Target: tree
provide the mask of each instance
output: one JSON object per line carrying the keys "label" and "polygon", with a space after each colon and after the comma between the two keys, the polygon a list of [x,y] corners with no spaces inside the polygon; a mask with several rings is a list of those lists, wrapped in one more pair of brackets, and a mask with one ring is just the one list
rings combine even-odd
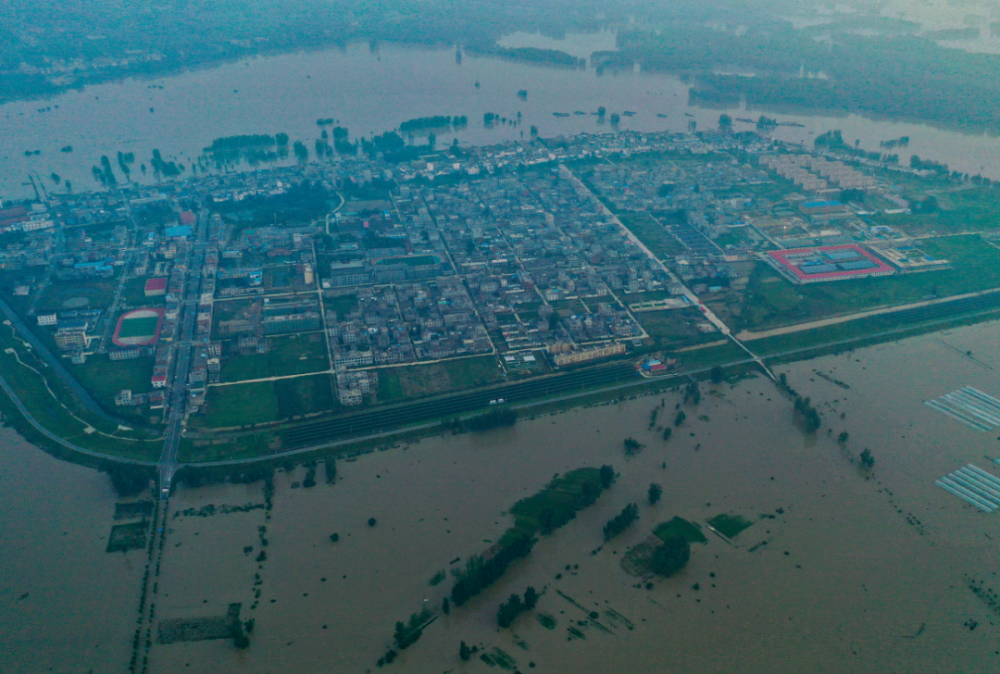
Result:
{"label": "tree", "polygon": [[603,118],[606,114],[606,110],[605,106],[601,105],[603,106],[599,106],[597,113],[600,118]]}
{"label": "tree", "polygon": [[710,379],[713,384],[718,384],[722,382],[724,378],[722,367],[719,365],[714,365],[710,372]]}
{"label": "tree", "polygon": [[334,533],[330,535],[330,540],[335,543],[339,541],[339,535],[338,533]]}
{"label": "tree", "polygon": [[800,415],[802,419],[807,432],[815,432],[821,425],[821,418],[817,410],[811,404],[810,398],[806,398],[798,397],[795,402],[794,409],[796,414]]}
{"label": "tree", "polygon": [[868,469],[872,468],[875,464],[875,460],[869,448],[865,448],[860,455],[860,459],[862,466]]}
{"label": "tree", "polygon": [[498,626],[502,628],[509,627],[513,621],[525,608],[519,594],[512,594],[506,602],[501,604],[498,610],[497,617]]}
{"label": "tree", "polygon": [[684,401],[686,403],[690,401],[693,405],[699,405],[701,398],[700,388],[697,381],[691,381],[686,385]]}
{"label": "tree", "polygon": [[446,615],[450,614],[450,602],[448,597],[444,597],[442,604],[442,612]]}
{"label": "tree", "polygon": [[602,487],[606,489],[610,486],[614,479],[615,474],[612,466],[606,464],[601,466],[600,471],[600,478]]}
{"label": "tree", "polygon": [[656,573],[665,577],[669,577],[684,567],[690,558],[690,543],[682,537],[676,536],[668,539],[654,551],[651,561],[651,569]]}
{"label": "tree", "polygon": [[463,640],[460,644],[459,654],[462,661],[469,661],[471,657],[472,652],[470,648],[466,644]]}
{"label": "tree", "polygon": [[686,419],[686,415],[684,411],[680,410],[677,414],[674,421],[675,425],[679,427]]}
{"label": "tree", "polygon": [[316,467],[314,461],[308,468],[303,483],[303,488],[313,488],[316,484],[315,475],[316,477]]}
{"label": "tree", "polygon": [[672,429],[668,427],[664,428],[662,437],[665,442],[669,440],[672,434]]}
{"label": "tree", "polygon": [[842,445],[846,444],[847,440],[849,439],[849,435],[847,431],[842,431],[838,436],[838,443]]}
{"label": "tree", "polygon": [[655,505],[660,499],[662,495],[663,490],[662,486],[656,483],[650,483],[647,494],[650,505]]}
{"label": "tree", "polygon": [[732,117],[727,114],[721,114],[720,116],[718,125],[721,132],[722,131],[727,132],[732,130],[733,122]]}
{"label": "tree", "polygon": [[307,162],[309,153],[308,149],[302,141],[297,140],[293,144],[293,152],[296,158],[300,162]]}
{"label": "tree", "polygon": [[628,437],[623,442],[623,446],[625,454],[628,457],[634,456],[640,452],[644,446],[632,437]]}
{"label": "tree", "polygon": [[377,522],[376,518],[372,517],[370,518],[369,518],[367,523],[369,527],[373,527],[375,526]]}
{"label": "tree", "polygon": [[526,610],[531,610],[536,606],[538,599],[537,591],[531,586],[526,588],[524,596],[524,605]]}

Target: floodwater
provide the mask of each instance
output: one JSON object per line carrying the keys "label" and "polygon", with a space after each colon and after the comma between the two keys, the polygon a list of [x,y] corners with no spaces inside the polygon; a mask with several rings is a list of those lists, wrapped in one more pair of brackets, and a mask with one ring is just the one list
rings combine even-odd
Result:
{"label": "floodwater", "polygon": [[[669,392],[527,420],[510,429],[478,435],[445,436],[339,461],[337,483],[326,486],[321,464],[315,488],[298,488],[306,469],[278,474],[270,520],[263,509],[202,517],[176,514],[209,506],[263,504],[261,484],[179,489],[171,500],[153,621],[217,616],[241,601],[243,618],[256,621],[248,650],[238,651],[228,639],[152,646],[148,668],[152,674],[192,671],[270,673],[371,672],[391,644],[394,624],[427,606],[438,611],[453,582],[428,582],[490,546],[510,523],[504,513],[514,502],[539,490],[554,474],[611,462],[621,475],[593,506],[543,541],[489,590],[437,620],[386,672],[489,671],[478,656],[465,665],[458,660],[459,642],[509,654],[519,670],[562,672],[777,672],[996,671],[998,614],[967,589],[971,580],[1000,591],[995,572],[998,521],[933,485],[934,480],[970,462],[999,475],[997,433],[979,433],[924,406],[923,402],[966,385],[1000,396],[1000,321],[919,337],[776,368],[824,415],[821,432],[809,437],[793,422],[792,402],[762,377],[702,388],[702,400],[667,444],[647,425],[653,408],[665,402],[659,422],[670,421],[681,394]],[[103,553],[114,501],[104,475],[54,461],[3,430],[0,452],[2,593],[0,638],[8,670],[126,672],[145,556]],[[730,542],[710,533],[682,573],[646,588],[622,570],[618,561],[659,523],[676,515],[701,523],[719,513],[740,514],[755,523]],[[497,605],[530,585],[543,593],[536,610],[520,616],[509,631],[495,628]],[[601,527],[631,501],[639,504],[640,521],[602,548]],[[630,435],[646,445],[641,454],[626,461],[621,442]],[[877,461],[872,473],[861,472],[855,458],[867,446]],[[644,497],[651,481],[662,483],[665,497],[651,508]],[[552,630],[537,622],[542,613],[556,619]],[[842,429],[850,434],[844,448],[835,440]],[[598,611],[600,627],[588,620],[589,611]]]}
{"label": "floodwater", "polygon": [[[230,601],[243,601],[243,617],[256,619],[252,645],[241,653],[226,640],[153,647],[151,672],[209,669],[216,672],[367,672],[391,645],[393,624],[426,606],[437,609],[452,583],[428,584],[438,571],[461,567],[465,558],[490,546],[509,524],[503,512],[556,474],[587,465],[614,464],[621,476],[594,506],[541,543],[489,590],[438,620],[387,671],[488,671],[478,658],[462,666],[457,656],[459,642],[508,653],[520,671],[605,671],[784,672],[996,671],[996,614],[966,587],[971,578],[994,586],[996,521],[933,485],[934,480],[968,462],[1000,474],[984,454],[998,455],[997,440],[929,410],[921,402],[967,384],[997,395],[1000,323],[989,323],[782,367],[791,385],[818,404],[825,421],[819,434],[807,437],[792,421],[792,403],[764,378],[703,388],[703,400],[666,445],[647,425],[651,409],[665,399],[667,420],[681,397],[674,392],[523,421],[513,429],[482,435],[447,436],[339,462],[338,482],[309,489],[291,488],[305,473],[279,474],[271,521],[262,512],[171,519],[161,580],[159,618],[221,614]],[[619,567],[620,558],[658,523],[677,515],[700,523],[719,513],[738,513],[755,522],[731,543],[710,534],[707,545],[693,545],[691,562],[682,573],[646,589]],[[262,501],[260,488],[240,486],[178,492],[171,509]],[[495,615],[499,602],[530,585],[543,593],[536,610],[520,616],[511,630],[496,630]],[[598,552],[603,524],[632,500],[640,504],[640,521]],[[867,446],[878,461],[870,476],[850,461]],[[630,435],[647,445],[641,454],[626,462],[621,441]],[[651,480],[664,485],[664,499],[653,508],[644,501]],[[258,526],[266,523],[267,559],[257,569]],[[255,573],[261,574],[259,607],[250,611]],[[537,612],[557,619],[551,631],[536,621]],[[590,610],[599,611],[604,630],[587,621]],[[842,429],[851,434],[844,449],[835,440]]]}
{"label": "floodwater", "polygon": [[[635,111],[635,117],[622,117],[620,129],[684,132],[692,120],[700,130],[715,128],[722,111],[736,118],[756,119],[762,111],[702,109],[688,105],[688,86],[673,76],[639,72],[599,73],[593,68],[565,69],[466,55],[459,62],[454,50],[384,45],[373,51],[366,43],[344,48],[253,58],[155,79],[130,79],[68,92],[50,99],[0,105],[0,198],[34,195],[30,175],[41,190],[63,191],[66,183],[55,184],[51,173],[72,181],[75,192],[99,188],[90,171],[104,155],[134,152],[133,181],[154,180],[151,168],[144,177],[138,165],[148,165],[154,149],[188,167],[215,138],[232,135],[285,132],[309,145],[321,134],[316,119],[333,119],[350,130],[353,139],[393,129],[408,119],[433,115],[468,116],[469,126],[453,135],[441,134],[437,143],[487,144],[530,136],[530,125],[536,125],[543,137],[612,130],[591,114],[556,117],[552,113],[594,112],[602,104],[611,112]],[[800,123],[802,127],[780,126],[773,135],[783,141],[811,144],[815,135],[838,128],[847,142],[858,140],[863,149],[878,150],[879,141],[908,136],[911,144],[898,152],[904,164],[912,153],[949,164],[953,169],[1000,178],[1000,139],[993,136],[945,131],[925,125],[870,120],[862,117],[767,113],[781,121]],[[562,41],[524,33],[507,36],[501,44],[561,49],[579,57],[613,47],[613,33],[567,35]],[[482,119],[489,111],[521,123],[485,128]],[[754,125],[736,122],[736,130],[754,129]],[[526,102],[516,96],[521,88],[529,92]],[[71,154],[59,150],[72,145]]]}
{"label": "floodwater", "polygon": [[11,429],[0,428],[0,670],[6,674],[36,674],[40,672],[87,672],[113,674],[125,671],[138,615],[140,589],[147,556],[144,550],[121,553],[105,553],[113,518],[116,497],[106,476],[90,469],[58,461],[27,443]]}

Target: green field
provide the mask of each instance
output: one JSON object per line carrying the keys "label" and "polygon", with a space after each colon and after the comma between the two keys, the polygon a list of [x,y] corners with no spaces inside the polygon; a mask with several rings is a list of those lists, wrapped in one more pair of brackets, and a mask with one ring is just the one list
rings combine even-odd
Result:
{"label": "green field", "polygon": [[155,359],[148,357],[119,361],[112,361],[106,356],[91,356],[83,365],[65,365],[74,376],[102,406],[111,411],[121,412],[123,410],[115,410],[114,396],[125,388],[135,393],[149,393],[152,389],[151,381]]}
{"label": "green field", "polygon": [[494,355],[457,359],[422,365],[414,365],[386,368],[379,371],[379,400],[383,402],[405,398],[417,398],[444,393],[459,389],[488,385],[500,381],[503,377],[503,371]]}
{"label": "green field", "polygon": [[676,348],[680,346],[691,345],[722,338],[717,332],[703,333],[696,327],[695,323],[706,322],[699,309],[692,308],[636,312],[635,316],[658,348]]}
{"label": "green field", "polygon": [[322,371],[329,368],[325,342],[322,335],[314,335],[274,337],[267,339],[271,347],[267,354],[239,355],[230,356],[226,359],[222,368],[222,381],[232,382]]}
{"label": "green field", "polygon": [[163,306],[165,303],[165,295],[161,295],[152,297],[146,297],[145,292],[145,285],[149,279],[144,277],[132,278],[126,281],[121,298],[123,302],[132,308],[155,307]]}
{"label": "green field", "polygon": [[702,532],[700,525],[688,521],[682,518],[676,516],[669,521],[659,524],[654,530],[654,534],[662,540],[666,541],[674,537],[682,537],[690,543],[706,543],[707,539]]}
{"label": "green field", "polygon": [[403,398],[405,396],[398,372],[393,369],[386,368],[379,371],[379,376],[378,401],[382,403],[389,402]]}
{"label": "green field", "polygon": [[936,197],[941,205],[940,210],[927,214],[880,214],[874,219],[877,223],[899,228],[913,235],[925,235],[929,233],[945,234],[959,232],[997,230],[1000,226],[1000,190],[989,187],[975,187],[953,191],[926,189],[935,185],[922,182],[910,185],[904,196],[909,199],[920,198],[928,194]]}
{"label": "green field", "polygon": [[333,391],[334,385],[332,376],[328,374],[321,374],[312,376],[280,380],[273,382],[274,394],[277,398],[278,414],[280,418],[289,418],[294,416],[332,410],[338,406],[334,398]]}
{"label": "green field", "polygon": [[530,537],[545,529],[545,521],[556,522],[568,521],[581,506],[581,499],[586,489],[600,494],[601,488],[600,470],[593,468],[578,468],[554,479],[536,494],[517,502],[510,511],[515,520],[514,525],[504,533],[501,543],[526,535]]}
{"label": "green field", "polygon": [[[120,430],[117,423],[101,418],[86,409],[55,374],[37,356],[12,337],[12,328],[0,326],[0,371],[33,418],[48,431],[83,448],[116,456],[155,461],[162,451],[162,440],[141,440],[138,433]],[[56,447],[27,424],[9,401],[5,400],[4,411],[8,420],[33,443],[50,448],[59,454],[65,454],[66,450]],[[84,432],[90,426],[97,432]],[[18,358],[33,369],[22,365]]]}
{"label": "green field", "polygon": [[178,453],[178,460],[182,462],[200,462],[245,459],[259,457],[273,449],[272,443],[274,438],[271,432],[265,431],[258,433],[241,435],[237,437],[215,442],[196,443],[187,439],[182,440]]}
{"label": "green field", "polygon": [[739,327],[758,330],[809,321],[878,307],[911,303],[934,297],[945,297],[1000,287],[1000,251],[975,234],[927,239],[920,242],[921,248],[931,256],[951,261],[951,269],[824,283],[794,285],[779,276],[773,269],[762,263],[756,266],[751,278]]}
{"label": "green field", "polygon": [[328,298],[324,298],[323,302],[326,310],[335,312],[340,318],[348,314],[359,306],[358,295],[353,293]]}
{"label": "green field", "polygon": [[206,400],[207,412],[202,422],[205,426],[216,428],[238,427],[258,423],[269,423],[279,420],[278,404],[271,382],[254,382],[252,383],[228,386],[215,386],[209,387]]}
{"label": "green field", "polygon": [[159,316],[152,316],[150,317],[143,317],[129,318],[123,321],[120,330],[118,334],[119,338],[128,338],[150,336],[155,335],[157,326],[159,322]]}
{"label": "green field", "polygon": [[722,513],[708,520],[709,524],[718,531],[727,537],[732,538],[736,536],[744,530],[750,527],[754,523],[738,515],[733,515]]}
{"label": "green field", "polygon": [[108,279],[103,278],[74,281],[56,281],[49,285],[38,305],[38,312],[60,312],[65,310],[64,301],[76,298],[86,298],[88,302],[87,309],[106,308],[110,306],[119,282],[116,278]]}

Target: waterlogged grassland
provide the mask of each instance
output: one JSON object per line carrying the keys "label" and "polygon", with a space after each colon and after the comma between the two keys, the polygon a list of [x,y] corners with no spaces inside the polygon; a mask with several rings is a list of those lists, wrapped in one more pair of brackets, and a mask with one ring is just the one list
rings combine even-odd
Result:
{"label": "waterlogged grassland", "polygon": [[927,299],[965,294],[1000,287],[1000,251],[977,235],[958,235],[921,240],[921,248],[934,258],[950,260],[951,264],[948,269],[918,273],[826,283],[792,285],[764,263],[759,263],[752,274],[740,327],[757,330],[810,321],[875,308],[916,302]]}

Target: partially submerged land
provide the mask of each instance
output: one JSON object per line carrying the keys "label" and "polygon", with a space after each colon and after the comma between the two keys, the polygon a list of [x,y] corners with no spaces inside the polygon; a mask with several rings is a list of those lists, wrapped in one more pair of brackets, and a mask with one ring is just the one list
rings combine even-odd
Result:
{"label": "partially submerged land", "polygon": [[[27,672],[73,653],[105,624],[89,617],[118,578],[104,572],[127,560],[133,570],[127,601],[143,610],[135,671],[164,672],[207,665],[215,670],[376,671],[390,649],[397,653],[383,671],[442,671],[462,667],[461,644],[466,644],[470,672],[510,666],[510,671],[603,671],[617,666],[640,672],[661,671],[666,661],[691,670],[726,669],[738,660],[745,671],[883,671],[890,667],[990,669],[997,663],[991,518],[932,484],[934,480],[968,461],[989,470],[997,441],[921,404],[966,384],[995,394],[991,368],[1000,367],[995,321],[778,367],[775,373],[819,410],[822,426],[807,433],[790,397],[763,376],[700,386],[697,398],[685,388],[523,420],[511,429],[430,438],[339,461],[331,483],[323,466],[292,466],[249,484],[231,483],[179,489],[159,515],[165,531],[142,551],[104,553],[110,528],[146,516],[147,506],[113,507],[115,496],[92,474],[33,453],[29,468],[16,452],[3,465],[4,493],[19,500],[18,472],[50,471],[60,488],[52,502],[57,512],[82,498],[108,506],[78,518],[96,536],[73,543],[93,559],[94,592],[71,596],[42,594],[38,566],[6,581],[19,609],[3,616],[2,643]],[[511,530],[536,535],[530,551],[474,597],[444,609],[468,560],[500,544]],[[598,486],[604,464],[614,465],[615,480],[571,520],[542,537],[514,503],[529,504],[533,523],[546,508],[536,495],[568,493],[563,485],[591,479]],[[687,538],[691,557],[682,571],[668,578],[629,573],[651,539]],[[10,635],[49,612],[66,615],[68,638],[42,653]],[[7,526],[15,538],[38,537],[43,549],[59,550],[62,523],[23,514],[17,505]],[[93,671],[121,671],[133,652],[127,620]],[[530,587],[538,599],[498,629],[498,608]],[[603,526],[633,502],[639,519],[606,542]],[[419,637],[400,650],[396,636],[407,634],[410,615],[418,616]],[[221,629],[235,603],[246,648],[239,649],[236,629]],[[56,575],[77,561],[56,553],[48,569]],[[646,497],[651,478],[663,485],[663,496],[652,506]],[[876,457],[873,468],[860,465],[866,447]],[[625,454],[625,431],[642,447]],[[733,649],[710,647],[724,633]],[[140,600],[133,588],[145,586],[148,599]],[[141,582],[147,554],[151,577]]]}

